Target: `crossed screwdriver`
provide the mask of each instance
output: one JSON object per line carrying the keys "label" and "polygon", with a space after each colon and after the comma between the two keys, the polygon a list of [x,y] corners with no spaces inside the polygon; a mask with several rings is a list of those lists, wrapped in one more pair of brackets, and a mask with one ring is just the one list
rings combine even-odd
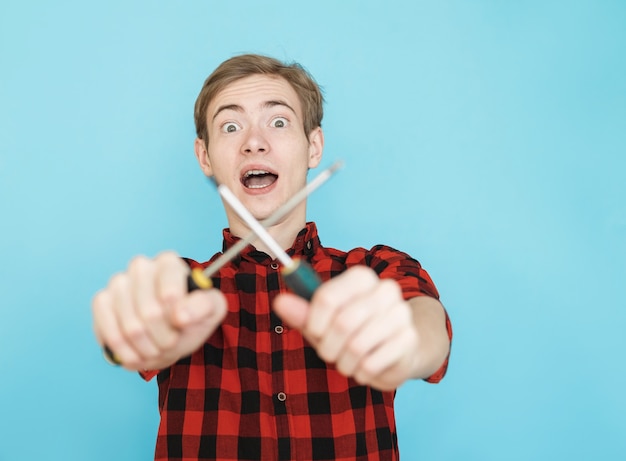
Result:
{"label": "crossed screwdriver", "polygon": [[[213,287],[212,276],[240,253],[242,249],[257,238],[261,239],[274,253],[282,265],[281,274],[287,286],[297,295],[307,300],[311,299],[314,292],[321,283],[319,276],[306,261],[299,259],[292,259],[266,230],[291,211],[314,191],[324,183],[344,164],[339,160],[324,170],[265,220],[260,222],[255,218],[225,185],[219,185],[218,190],[220,194],[251,230],[250,234],[240,240],[204,270],[197,268],[191,270],[187,280],[188,293],[198,289],[209,289]],[[108,346],[104,344],[103,349],[105,360],[114,365],[121,365],[121,362]]]}

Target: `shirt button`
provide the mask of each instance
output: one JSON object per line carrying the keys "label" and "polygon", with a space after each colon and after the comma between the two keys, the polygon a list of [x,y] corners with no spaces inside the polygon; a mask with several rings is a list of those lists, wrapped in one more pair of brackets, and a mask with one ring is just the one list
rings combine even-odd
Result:
{"label": "shirt button", "polygon": [[279,392],[277,395],[277,399],[282,402],[284,402],[286,399],[286,394],[283,392]]}
{"label": "shirt button", "polygon": [[270,266],[271,268],[275,270],[278,269],[279,266],[278,263],[272,263]]}
{"label": "shirt button", "polygon": [[279,325],[276,325],[274,329],[275,333],[280,334],[282,334],[284,330],[283,326]]}
{"label": "shirt button", "polygon": [[308,242],[307,240],[306,247],[309,250],[311,250],[312,246],[312,244],[310,240]]}

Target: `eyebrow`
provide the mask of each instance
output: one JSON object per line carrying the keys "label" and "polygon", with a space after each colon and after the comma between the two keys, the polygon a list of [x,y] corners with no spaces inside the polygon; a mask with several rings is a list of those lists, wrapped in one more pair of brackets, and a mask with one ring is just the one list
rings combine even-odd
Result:
{"label": "eyebrow", "polygon": [[[229,110],[240,112],[244,111],[243,107],[237,104],[228,104],[219,106],[212,118],[213,121],[222,111]],[[279,100],[270,100],[263,103],[262,106],[264,108],[270,108],[278,106],[282,106],[287,108],[295,114],[297,113],[295,111],[287,102]]]}
{"label": "eyebrow", "polygon": [[293,112],[295,115],[296,113],[295,111],[287,102],[279,100],[271,100],[266,102],[262,105],[266,108],[269,108],[277,106],[283,106],[287,108]]}
{"label": "eyebrow", "polygon": [[243,112],[243,108],[240,106],[236,104],[230,104],[226,105],[223,105],[218,108],[212,118],[212,120],[216,120],[215,119],[219,114],[221,112],[225,110],[231,110],[239,112]]}

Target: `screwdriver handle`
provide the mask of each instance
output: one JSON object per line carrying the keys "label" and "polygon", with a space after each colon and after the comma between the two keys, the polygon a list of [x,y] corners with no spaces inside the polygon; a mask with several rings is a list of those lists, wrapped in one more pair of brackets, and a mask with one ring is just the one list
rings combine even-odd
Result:
{"label": "screwdriver handle", "polygon": [[293,264],[283,267],[281,271],[283,279],[287,285],[294,293],[308,301],[310,301],[316,289],[320,286],[322,282],[319,276],[311,266],[306,261],[299,259],[292,259]]}
{"label": "screwdriver handle", "polygon": [[[288,266],[284,266],[281,272],[286,284],[294,293],[303,298],[310,301],[315,291],[322,283],[318,275],[315,271],[306,261],[298,259],[292,259],[293,264]],[[198,268],[193,268],[188,276],[187,281],[188,293],[200,289],[206,290],[212,288],[213,284],[210,278],[205,275],[202,269]]]}
{"label": "screwdriver handle", "polygon": [[212,280],[204,274],[203,270],[199,268],[193,268],[187,278],[187,288],[189,293],[190,293],[196,290],[206,290],[212,288],[213,286]]}

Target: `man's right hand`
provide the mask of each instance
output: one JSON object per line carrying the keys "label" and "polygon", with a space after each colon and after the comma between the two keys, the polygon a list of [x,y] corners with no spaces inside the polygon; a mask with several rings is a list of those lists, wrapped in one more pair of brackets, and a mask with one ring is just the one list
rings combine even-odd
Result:
{"label": "man's right hand", "polygon": [[223,321],[227,311],[227,303],[223,294],[216,289],[187,292],[187,277],[190,269],[179,256],[171,251],[160,255],[153,260],[141,256],[132,259],[126,272],[114,275],[110,280],[108,286],[94,296],[92,306],[96,338],[102,346],[106,345],[123,366],[130,370],[160,370],[197,350]]}

